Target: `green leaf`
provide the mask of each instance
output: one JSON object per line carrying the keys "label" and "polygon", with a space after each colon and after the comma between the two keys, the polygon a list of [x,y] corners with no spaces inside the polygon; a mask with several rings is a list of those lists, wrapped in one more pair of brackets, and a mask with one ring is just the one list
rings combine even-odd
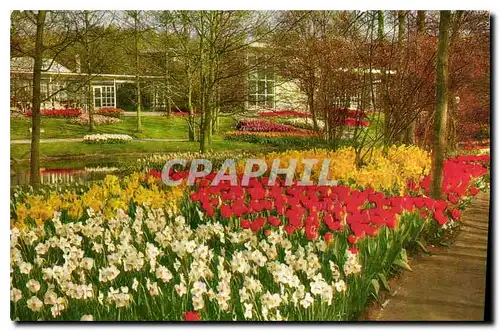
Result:
{"label": "green leaf", "polygon": [[390,287],[384,274],[383,273],[379,273],[378,276],[384,287],[387,291],[391,291],[390,288]]}
{"label": "green leaf", "polygon": [[413,271],[407,262],[401,259],[399,259],[395,261],[394,264],[404,269],[411,271]]}
{"label": "green leaf", "polygon": [[378,280],[376,279],[372,279],[371,282],[374,288],[374,292],[377,297],[380,289],[380,286]]}
{"label": "green leaf", "polygon": [[408,262],[408,259],[406,249],[402,248],[400,254],[401,260],[405,262]]}
{"label": "green leaf", "polygon": [[431,255],[431,253],[423,244],[423,243],[418,240],[416,242],[424,253]]}

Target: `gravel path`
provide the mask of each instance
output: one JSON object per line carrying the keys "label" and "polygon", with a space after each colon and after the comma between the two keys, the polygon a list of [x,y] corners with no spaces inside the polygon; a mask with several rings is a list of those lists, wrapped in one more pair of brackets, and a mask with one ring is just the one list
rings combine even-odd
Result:
{"label": "gravel path", "polygon": [[[463,214],[461,221],[463,225],[452,247],[435,250],[431,256],[424,256],[411,262],[413,272],[405,271],[401,277],[395,281],[394,295],[387,300],[383,307],[371,311],[368,320],[377,321],[483,321],[485,317],[486,269],[488,238],[489,208],[490,191],[486,193],[480,193],[473,199],[472,204]],[[490,293],[493,288],[487,288]]]}

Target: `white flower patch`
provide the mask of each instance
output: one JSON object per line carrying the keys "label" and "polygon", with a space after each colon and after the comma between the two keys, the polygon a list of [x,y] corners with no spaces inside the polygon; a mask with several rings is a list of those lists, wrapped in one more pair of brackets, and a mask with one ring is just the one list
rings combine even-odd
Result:
{"label": "white flower patch", "polygon": [[128,142],[133,140],[134,139],[130,136],[125,134],[93,134],[89,135],[85,135],[82,140],[86,143],[92,144],[109,143],[123,143]]}

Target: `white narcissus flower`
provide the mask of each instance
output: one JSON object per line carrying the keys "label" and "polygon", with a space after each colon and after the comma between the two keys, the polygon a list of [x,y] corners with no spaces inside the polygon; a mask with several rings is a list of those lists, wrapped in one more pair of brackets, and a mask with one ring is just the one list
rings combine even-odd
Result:
{"label": "white narcissus flower", "polygon": [[250,303],[244,303],[245,310],[244,313],[244,317],[247,319],[251,319],[253,316],[252,312],[253,308],[253,305]]}
{"label": "white narcissus flower", "polygon": [[104,293],[103,293],[99,291],[98,297],[98,301],[102,306],[104,302],[103,303],[104,299]]}
{"label": "white narcissus flower", "polygon": [[173,276],[169,270],[169,269],[163,266],[159,266],[156,270],[156,277],[166,283],[168,283],[173,277]]}
{"label": "white narcissus flower", "polygon": [[49,305],[54,305],[57,301],[57,295],[54,291],[50,290],[49,290],[45,293],[44,298],[44,304]]}
{"label": "white narcissus flower", "polygon": [[83,315],[80,320],[81,321],[94,321],[93,316],[90,314],[86,315]]}
{"label": "white narcissus flower", "polygon": [[99,272],[99,281],[104,283],[110,281],[114,280],[118,275],[120,273],[119,269],[115,268],[117,267],[113,265],[112,266],[100,269]]}
{"label": "white narcissus flower", "polygon": [[174,263],[174,267],[175,271],[178,271],[181,265],[180,261],[177,259],[176,259]]}
{"label": "white narcissus flower", "polygon": [[268,291],[261,297],[261,303],[269,309],[277,308],[281,303],[281,298],[279,294],[278,293],[272,294]]}
{"label": "white narcissus flower", "polygon": [[40,283],[37,281],[33,279],[30,279],[26,284],[26,289],[27,287],[29,291],[33,293],[37,293],[40,289]]}
{"label": "white narcissus flower", "polygon": [[174,285],[174,287],[177,293],[180,297],[184,296],[187,292],[187,289],[184,282],[182,282],[179,284]]}
{"label": "white narcissus flower", "polygon": [[301,300],[300,303],[306,310],[310,305],[314,303],[314,299],[313,298],[308,291],[305,295],[304,299]]}
{"label": "white narcissus flower", "polygon": [[342,280],[340,280],[336,282],[335,281],[334,286],[337,292],[342,292],[346,291],[347,287],[344,281]]}
{"label": "white narcissus flower", "polygon": [[31,263],[23,262],[19,264],[19,269],[22,274],[24,274],[28,275],[31,271],[33,267]]}
{"label": "white narcissus flower", "polygon": [[51,308],[51,311],[52,315],[54,318],[60,315],[62,311],[63,311],[67,308],[68,304],[67,300],[65,298],[61,297],[59,297],[56,302]]}
{"label": "white narcissus flower", "polygon": [[31,298],[27,300],[27,306],[31,311],[36,312],[41,310],[43,306],[43,302],[37,297],[36,296],[32,296]]}
{"label": "white narcissus flower", "polygon": [[331,272],[332,278],[336,281],[338,281],[339,280],[341,275],[340,272],[339,268],[333,261],[329,261],[329,264]]}
{"label": "white narcissus flower", "polygon": [[22,293],[19,289],[15,288],[12,288],[10,292],[11,297],[11,301],[13,301],[15,303],[21,299],[22,297]]}
{"label": "white narcissus flower", "polygon": [[160,294],[160,290],[156,282],[151,282],[149,278],[146,278],[146,288],[148,289],[151,296],[156,296]]}
{"label": "white narcissus flower", "polygon": [[132,286],[131,286],[134,291],[137,291],[139,283],[137,279],[135,278],[134,278]]}
{"label": "white narcissus flower", "polygon": [[84,257],[80,263],[80,267],[84,269],[89,271],[93,268],[94,264],[94,260],[92,258],[86,257],[85,258]]}

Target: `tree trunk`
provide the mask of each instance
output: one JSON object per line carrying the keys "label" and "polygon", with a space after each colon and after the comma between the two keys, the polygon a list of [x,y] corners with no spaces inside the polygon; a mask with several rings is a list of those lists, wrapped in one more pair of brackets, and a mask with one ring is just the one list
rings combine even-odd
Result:
{"label": "tree trunk", "polygon": [[[400,72],[402,75],[403,59],[404,40],[405,30],[405,25],[406,13],[404,10],[400,10],[397,17],[398,19],[398,32],[397,41],[398,63],[398,77]],[[400,130],[400,132],[396,134],[396,142],[403,142],[405,137],[405,130]],[[395,114],[395,123],[400,124],[403,120],[399,112]]]}
{"label": "tree trunk", "polygon": [[[87,106],[89,118],[89,131],[92,132],[94,128],[94,122],[93,118],[94,110],[94,95],[91,78],[89,74],[87,86],[88,92],[88,97],[87,95],[88,102]],[[90,69],[90,64],[89,67]]]}
{"label": "tree trunk", "polygon": [[[418,11],[417,14],[417,43],[420,43],[421,40],[425,30],[425,11]],[[415,144],[415,133],[416,129],[417,119],[416,119],[411,122],[406,131],[405,138],[405,143],[408,144]]]}
{"label": "tree trunk", "polygon": [[189,110],[188,129],[188,135],[189,141],[195,141],[195,118],[194,111],[192,103],[192,86],[190,81],[188,84],[188,106]]}
{"label": "tree trunk", "polygon": [[318,127],[317,121],[316,112],[314,108],[314,93],[312,87],[310,92],[309,90],[309,93],[307,93],[308,103],[309,112],[311,113],[312,117],[313,127],[314,131],[317,131]]}
{"label": "tree trunk", "polygon": [[446,148],[446,131],[448,104],[448,57],[449,39],[450,11],[440,11],[439,37],[436,72],[437,79],[436,94],[436,107],[434,119],[433,142],[431,178],[431,197],[438,199],[442,197],[443,164]]}
{"label": "tree trunk", "polygon": [[182,36],[183,38],[183,48],[187,58],[185,68],[185,74],[187,86],[187,95],[189,116],[188,121],[188,137],[189,141],[195,141],[195,117],[194,110],[192,102],[192,96],[193,86],[191,68],[191,63],[189,59],[189,54],[188,47],[190,39],[189,32],[189,22],[185,12],[182,12],[182,16],[183,32]]}
{"label": "tree trunk", "polygon": [[136,130],[139,132],[142,131],[141,118],[141,109],[142,101],[141,94],[140,79],[139,56],[139,42],[138,27],[139,13],[140,12],[136,11],[134,17],[134,32],[135,54],[135,64],[136,78],[137,100],[137,115],[136,113],[137,121],[137,126]]}
{"label": "tree trunk", "polygon": [[41,75],[43,54],[44,48],[43,43],[45,22],[46,18],[46,11],[40,10],[37,14],[35,50],[34,58],[33,79],[32,113],[32,128],[31,147],[30,170],[30,184],[36,187],[41,184],[39,155],[40,153],[40,138],[41,116],[40,110],[41,106]]}
{"label": "tree trunk", "polygon": [[384,39],[384,12],[381,10],[379,10],[378,13],[378,37],[379,41],[385,40]]}
{"label": "tree trunk", "polygon": [[168,51],[165,54],[165,88],[166,107],[167,115],[170,119],[172,109],[171,94],[170,77]]}

